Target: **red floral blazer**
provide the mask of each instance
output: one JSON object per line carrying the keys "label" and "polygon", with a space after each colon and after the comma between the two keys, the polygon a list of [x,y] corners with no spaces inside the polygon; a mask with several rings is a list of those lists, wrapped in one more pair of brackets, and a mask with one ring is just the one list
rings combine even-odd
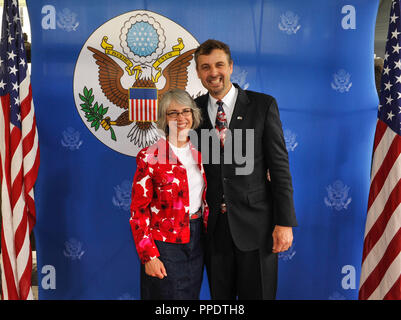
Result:
{"label": "red floral blazer", "polygon": [[[188,243],[190,239],[189,214],[189,193],[186,169],[178,159],[165,139],[161,138],[157,143],[140,151],[136,157],[137,167],[133,182],[130,223],[136,247],[140,260],[144,263],[160,255],[153,240],[158,240],[173,243]],[[194,158],[197,162],[205,183],[202,197],[203,222],[206,229],[209,211],[206,201],[206,178],[201,159],[201,155],[190,142],[190,149]]]}

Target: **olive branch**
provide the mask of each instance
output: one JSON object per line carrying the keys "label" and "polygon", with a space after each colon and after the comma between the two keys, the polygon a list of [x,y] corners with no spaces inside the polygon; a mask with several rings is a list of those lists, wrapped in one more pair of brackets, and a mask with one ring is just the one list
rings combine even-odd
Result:
{"label": "olive branch", "polygon": [[[92,106],[93,100],[94,102],[94,97],[92,87],[89,91],[85,85],[83,92],[83,95],[79,94],[80,99],[85,103],[80,104],[81,110],[85,112],[85,116],[87,120],[87,122],[91,122],[91,127],[94,127],[96,132],[99,129],[101,122],[108,110],[108,107],[104,108],[102,104],[99,106],[97,102]],[[116,136],[114,130],[110,125],[111,139],[116,141]]]}

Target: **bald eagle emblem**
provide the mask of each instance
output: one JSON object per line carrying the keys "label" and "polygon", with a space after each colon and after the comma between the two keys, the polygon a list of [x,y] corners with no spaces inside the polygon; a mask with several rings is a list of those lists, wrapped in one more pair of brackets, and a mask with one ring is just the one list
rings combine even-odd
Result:
{"label": "bald eagle emblem", "polygon": [[[135,156],[139,150],[156,142],[160,136],[155,124],[155,116],[157,103],[169,89],[176,88],[187,90],[194,98],[202,93],[203,88],[196,76],[193,55],[198,43],[187,31],[167,18],[148,11],[135,11],[115,18],[94,32],[82,48],[79,61],[80,68],[87,68],[87,73],[80,71],[81,77],[91,79],[86,81],[74,75],[74,91],[77,107],[82,119],[93,134],[104,143],[117,151],[128,155]],[[153,98],[156,102],[153,106],[151,120],[141,121],[132,117],[134,105],[130,99],[130,92],[134,92],[132,89],[151,89]],[[136,92],[148,92],[148,90],[137,90]],[[115,33],[117,23],[119,34]]]}
{"label": "bald eagle emblem", "polygon": [[326,187],[327,193],[328,196],[324,198],[324,201],[327,207],[329,207],[333,208],[337,211],[345,210],[348,209],[349,204],[351,203],[352,199],[349,195],[350,187],[346,185],[340,180],[336,180],[333,184]]}

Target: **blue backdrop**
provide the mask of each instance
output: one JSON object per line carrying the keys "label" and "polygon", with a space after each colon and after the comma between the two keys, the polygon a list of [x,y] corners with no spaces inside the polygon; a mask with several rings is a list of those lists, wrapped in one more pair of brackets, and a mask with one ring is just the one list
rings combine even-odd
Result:
{"label": "blue backdrop", "polygon": [[[143,70],[155,78],[174,58],[157,66],[154,62],[182,41],[181,55],[210,37],[230,44],[234,62],[233,80],[243,88],[267,93],[276,97],[281,115],[293,177],[295,205],[299,227],[294,229],[294,244],[288,252],[280,255],[278,299],[357,299],[369,182],[370,163],[378,100],[374,85],[373,40],[378,1],[354,0],[307,0],[262,0],[124,1],[73,1],[27,0],[32,32],[32,84],[41,153],[41,164],[35,192],[37,206],[36,245],[38,251],[39,299],[139,299],[139,263],[129,225],[129,208],[132,179],[136,168],[135,156],[140,145],[146,142],[140,135],[147,128],[134,128],[130,125],[112,127],[115,137],[100,124],[108,116],[115,121],[123,112],[104,95],[99,81],[96,60],[88,46],[105,53],[104,39],[116,55],[106,54],[123,69],[131,67],[132,75],[125,71],[121,82],[126,89],[135,81],[134,65],[142,65]],[[160,45],[159,55],[150,57],[146,62],[133,40],[125,40],[129,27],[141,21],[163,35],[157,42],[147,44]],[[196,95],[203,91],[194,71],[193,60],[188,68],[187,90]],[[208,287],[205,279],[201,294],[201,299],[209,299]],[[91,103],[103,107],[84,111],[82,105]],[[165,81],[161,75],[156,87],[163,88]]]}

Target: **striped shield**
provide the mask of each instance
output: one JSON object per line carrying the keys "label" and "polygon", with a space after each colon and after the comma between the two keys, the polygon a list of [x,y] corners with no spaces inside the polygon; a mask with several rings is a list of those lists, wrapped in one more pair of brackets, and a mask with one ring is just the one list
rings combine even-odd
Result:
{"label": "striped shield", "polygon": [[157,115],[158,97],[156,88],[139,88],[135,87],[129,89],[129,121],[135,121],[148,122],[157,121]]}

